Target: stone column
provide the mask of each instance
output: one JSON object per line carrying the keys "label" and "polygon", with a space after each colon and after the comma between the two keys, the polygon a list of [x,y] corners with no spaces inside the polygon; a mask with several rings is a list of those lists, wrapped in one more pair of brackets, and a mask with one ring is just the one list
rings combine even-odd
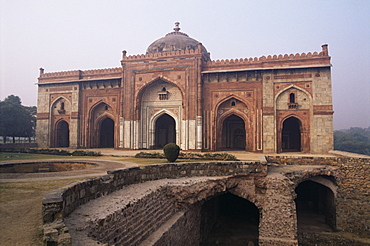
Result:
{"label": "stone column", "polygon": [[124,148],[124,119],[125,118],[121,117],[119,119],[119,148]]}
{"label": "stone column", "polygon": [[270,246],[298,246],[297,233],[297,223],[296,208],[294,200],[295,196],[294,188],[294,184],[288,182],[279,178],[275,178],[271,177],[267,182],[265,198],[266,200],[261,211],[262,213],[259,230],[259,245]]}
{"label": "stone column", "polygon": [[202,148],[202,141],[203,137],[202,132],[202,124],[203,126],[202,116],[197,116],[197,136],[196,149],[197,149],[201,150]]}

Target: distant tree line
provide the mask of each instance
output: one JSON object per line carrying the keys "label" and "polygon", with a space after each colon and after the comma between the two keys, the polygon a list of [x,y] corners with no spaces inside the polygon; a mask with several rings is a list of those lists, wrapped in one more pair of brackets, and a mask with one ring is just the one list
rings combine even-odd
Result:
{"label": "distant tree line", "polygon": [[334,133],[334,148],[335,150],[339,150],[357,153],[361,154],[370,155],[370,127],[367,128],[353,127],[352,128],[343,130],[336,130]]}
{"label": "distant tree line", "polygon": [[6,139],[10,137],[14,143],[16,137],[21,137],[30,139],[35,136],[36,122],[36,114],[37,110],[36,106],[23,106],[19,97],[14,95],[10,95],[2,101],[0,99],[0,134],[3,138],[3,142],[5,143]]}

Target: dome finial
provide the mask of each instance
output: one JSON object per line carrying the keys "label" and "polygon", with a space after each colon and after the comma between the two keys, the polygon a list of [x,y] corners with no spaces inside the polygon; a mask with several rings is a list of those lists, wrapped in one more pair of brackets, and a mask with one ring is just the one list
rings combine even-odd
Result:
{"label": "dome finial", "polygon": [[176,32],[179,32],[180,30],[179,25],[180,23],[179,22],[175,22],[175,27],[172,29]]}

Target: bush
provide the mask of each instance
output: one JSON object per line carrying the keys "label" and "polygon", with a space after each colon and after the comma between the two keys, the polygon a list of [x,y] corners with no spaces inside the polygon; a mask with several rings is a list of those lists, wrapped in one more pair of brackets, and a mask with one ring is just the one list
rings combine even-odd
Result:
{"label": "bush", "polygon": [[[239,161],[235,156],[225,153],[207,153],[203,154],[187,152],[180,152],[178,158],[176,159],[183,159],[204,160],[213,160],[232,161]],[[144,152],[140,152],[135,155],[135,158],[165,158],[165,155],[161,153],[156,152],[152,153]]]}
{"label": "bush", "polygon": [[135,157],[136,158],[165,158],[164,154],[163,154],[156,152],[152,153],[144,152],[140,152],[136,154]]}
{"label": "bush", "polygon": [[180,151],[180,147],[174,143],[168,143],[170,144],[166,144],[163,148],[164,154],[166,158],[169,162],[174,162],[178,158]]}

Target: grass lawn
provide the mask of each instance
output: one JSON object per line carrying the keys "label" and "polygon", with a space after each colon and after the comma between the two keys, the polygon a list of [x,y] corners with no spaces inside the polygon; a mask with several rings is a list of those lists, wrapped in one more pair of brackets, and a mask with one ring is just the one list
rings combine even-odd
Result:
{"label": "grass lawn", "polygon": [[39,245],[43,245],[42,240],[42,196],[55,189],[59,188],[79,179],[70,179],[68,180],[54,180],[44,181],[26,182],[4,183],[0,183],[0,231],[0,245],[15,245],[20,246]]}
{"label": "grass lawn", "polygon": [[[80,180],[81,178],[75,179],[53,180],[44,181],[14,182],[0,183],[0,245],[43,245],[42,239],[43,235],[42,228],[42,196],[54,190],[60,188],[74,181]],[[98,157],[92,156],[73,156],[53,155],[18,153],[14,153],[0,152],[0,161],[26,160],[47,159],[88,159],[120,161],[136,163],[140,166],[153,164],[168,163],[167,159],[151,158],[141,158],[113,156],[102,156]],[[189,159],[180,159],[175,162],[184,162],[195,161]]]}
{"label": "grass lawn", "polygon": [[0,152],[0,161],[4,161],[21,160],[25,160],[44,159],[69,159],[82,158],[84,157],[78,156],[70,156],[54,155],[36,154],[20,153]]}
{"label": "grass lawn", "polygon": [[[26,160],[47,159],[95,159],[100,160],[98,159],[106,160],[123,161],[135,163],[139,165],[139,166],[151,164],[170,163],[166,159],[154,158],[138,158],[132,157],[110,156],[98,156],[100,157],[92,156],[76,156],[54,155],[37,154],[19,153],[14,153],[0,152],[0,161]],[[174,163],[183,162],[199,161],[200,160],[183,159],[179,159]]]}

